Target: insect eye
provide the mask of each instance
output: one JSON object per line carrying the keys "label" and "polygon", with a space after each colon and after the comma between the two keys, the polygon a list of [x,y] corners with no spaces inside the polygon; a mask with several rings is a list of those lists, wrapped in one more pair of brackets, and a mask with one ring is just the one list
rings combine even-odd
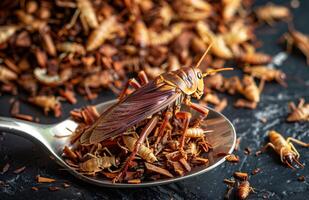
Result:
{"label": "insect eye", "polygon": [[200,80],[202,78],[202,74],[199,72],[198,71],[197,76]]}

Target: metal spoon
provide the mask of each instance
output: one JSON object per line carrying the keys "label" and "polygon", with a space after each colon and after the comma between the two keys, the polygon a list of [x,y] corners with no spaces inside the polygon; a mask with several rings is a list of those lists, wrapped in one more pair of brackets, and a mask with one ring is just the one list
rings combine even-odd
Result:
{"label": "metal spoon", "polygon": [[[207,126],[207,130],[213,130],[213,132],[207,133],[207,138],[213,146],[213,150],[208,153],[209,164],[204,166],[196,167],[192,171],[181,177],[163,179],[139,184],[113,183],[110,181],[101,177],[91,177],[81,174],[65,163],[62,156],[63,149],[65,145],[70,146],[70,136],[77,127],[79,125],[70,118],[57,124],[49,125],[44,125],[20,120],[11,118],[0,117],[0,131],[9,132],[29,139],[45,148],[49,154],[50,154],[54,157],[56,162],[76,177],[89,183],[100,186],[113,187],[139,187],[160,185],[182,180],[204,173],[218,166],[224,162],[225,158],[217,154],[222,153],[230,154],[234,149],[236,141],[236,135],[234,127],[226,117],[210,108],[208,108],[210,111],[207,119],[203,121],[202,126]],[[109,101],[95,106],[100,113],[101,113],[114,103],[117,101]],[[199,114],[194,110],[190,110],[194,119]]]}

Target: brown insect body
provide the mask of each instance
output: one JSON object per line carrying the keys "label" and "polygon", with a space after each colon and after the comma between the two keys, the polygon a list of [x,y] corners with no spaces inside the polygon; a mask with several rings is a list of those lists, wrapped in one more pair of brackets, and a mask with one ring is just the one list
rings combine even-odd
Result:
{"label": "brown insect body", "polygon": [[252,190],[253,192],[253,188],[251,186],[250,188],[250,183],[247,181],[242,181],[238,187],[237,190],[237,195],[238,199],[242,200],[246,199],[249,195]]}
{"label": "brown insect body", "polygon": [[90,28],[96,28],[98,26],[98,22],[97,19],[96,14],[91,4],[91,1],[87,0],[77,0],[77,5],[78,7],[81,11],[81,17],[83,17],[86,21]]}
{"label": "brown insect body", "polygon": [[259,79],[263,79],[266,81],[276,81],[283,86],[286,86],[285,80],[286,76],[285,73],[280,70],[276,69],[269,68],[266,66],[253,66],[255,67],[249,66],[251,67],[246,67],[244,68],[244,72],[251,74],[254,78],[255,77]]}
{"label": "brown insect body", "polygon": [[304,167],[303,166],[298,160],[300,156],[293,144],[289,141],[292,141],[300,145],[305,147],[309,147],[309,144],[307,144],[298,140],[293,138],[289,138],[285,139],[282,135],[277,132],[273,130],[268,132],[268,136],[270,141],[263,149],[264,151],[267,147],[271,147],[275,150],[278,155],[279,153],[282,163],[284,163],[289,167],[293,169],[294,169],[293,165],[292,167],[294,160],[297,165]]}
{"label": "brown insect body", "polygon": [[268,4],[268,5],[257,8],[256,13],[258,19],[262,20],[268,23],[272,23],[274,20],[285,19],[289,18],[291,15],[289,8],[282,6],[272,4]]}
{"label": "brown insect body", "polygon": [[103,157],[94,157],[89,159],[84,162],[79,164],[79,170],[84,171],[82,172],[93,173],[98,172],[103,170],[104,169],[112,167],[117,165],[117,161],[115,157],[114,156],[108,157],[110,156],[105,156]]}
{"label": "brown insect body", "polygon": [[189,128],[186,133],[186,137],[191,138],[200,138],[204,137],[206,132],[209,132],[207,131],[206,131],[200,128]]}
{"label": "brown insect body", "polygon": [[61,113],[60,108],[60,104],[59,99],[53,96],[36,96],[28,99],[29,101],[30,102],[38,106],[43,108],[46,115],[50,110],[53,110],[55,114],[55,116],[60,116]]}
{"label": "brown insect body", "polygon": [[101,45],[103,44],[105,40],[109,38],[113,32],[115,32],[118,28],[119,25],[118,24],[115,16],[110,16],[110,17],[101,22],[96,29],[93,30],[91,34],[90,34],[87,42],[86,49],[87,51],[91,51],[96,49]]}
{"label": "brown insect body", "polygon": [[[152,163],[156,161],[157,161],[157,159],[153,153],[150,149],[143,145],[142,144],[138,150],[137,149],[137,154],[148,162]],[[134,149],[135,144],[137,140],[137,139],[134,138],[130,136],[125,136],[124,135],[123,140],[127,148],[132,152]]]}
{"label": "brown insect body", "polygon": [[[204,87],[203,77],[204,77],[213,72],[225,70],[230,70],[230,68],[225,68],[208,72],[203,74],[199,68],[195,67],[187,67],[175,71],[164,73],[159,76],[152,81],[144,85],[126,97],[119,100],[120,101],[101,114],[100,118],[82,135],[80,140],[82,144],[94,144],[108,138],[118,136],[125,132],[129,127],[134,125],[140,121],[174,104],[178,104],[175,106],[180,106],[181,101],[186,97],[188,98],[192,96],[198,99],[203,95]],[[207,54],[205,53],[197,65],[198,66],[203,58]],[[186,103],[192,104],[190,101]]]}
{"label": "brown insect body", "polygon": [[308,121],[309,119],[309,104],[305,104],[305,103],[304,99],[301,99],[297,107],[296,107],[294,103],[292,103],[291,102],[290,107],[292,111],[289,115],[287,119],[288,122],[303,121]]}
{"label": "brown insect body", "polygon": [[10,37],[14,35],[18,28],[17,26],[12,25],[10,26],[0,26],[0,44],[1,44],[7,41]]}
{"label": "brown insect body", "polygon": [[308,35],[306,35],[298,31],[294,30],[290,30],[288,34],[285,34],[285,37],[287,41],[287,51],[291,52],[292,45],[294,45],[306,56],[307,64],[308,66],[309,62],[309,39]]}
{"label": "brown insect body", "polygon": [[240,92],[249,100],[255,102],[259,102],[260,100],[260,89],[256,84],[252,76],[244,76],[242,83],[242,87]]}
{"label": "brown insect body", "polygon": [[3,82],[7,82],[12,80],[16,80],[17,78],[17,74],[9,69],[5,67],[0,65],[0,81]]}

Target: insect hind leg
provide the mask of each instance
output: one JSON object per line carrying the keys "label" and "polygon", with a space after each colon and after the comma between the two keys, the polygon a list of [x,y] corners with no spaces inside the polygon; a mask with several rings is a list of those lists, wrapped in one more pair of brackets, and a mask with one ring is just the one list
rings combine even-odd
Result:
{"label": "insect hind leg", "polygon": [[295,143],[301,146],[305,147],[309,147],[309,143],[305,143],[305,142],[299,140],[292,137],[288,137],[287,140],[288,144],[290,141]]}

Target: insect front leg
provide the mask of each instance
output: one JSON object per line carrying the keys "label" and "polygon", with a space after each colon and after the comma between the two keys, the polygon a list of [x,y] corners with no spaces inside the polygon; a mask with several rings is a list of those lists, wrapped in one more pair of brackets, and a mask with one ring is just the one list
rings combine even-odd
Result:
{"label": "insect front leg", "polygon": [[182,135],[180,141],[180,151],[183,151],[183,148],[185,143],[186,133],[188,129],[191,117],[191,113],[187,112],[179,111],[181,112],[176,113],[176,118],[179,119],[183,119],[184,126]]}
{"label": "insect front leg", "polygon": [[206,107],[196,103],[192,103],[189,99],[186,99],[184,102],[186,105],[195,110],[198,111],[201,115],[194,121],[193,126],[193,127],[197,127],[200,123],[202,121],[206,118],[209,112],[209,111]]}
{"label": "insect front leg", "polygon": [[144,142],[146,137],[155,127],[158,121],[158,116],[154,116],[147,124],[146,126],[142,131],[139,138],[138,139],[134,145],[134,148],[126,162],[120,173],[113,179],[113,183],[117,182],[120,179],[125,175],[131,162],[134,158],[137,153],[137,152],[141,146]]}
{"label": "insect front leg", "polygon": [[131,86],[136,89],[140,88],[141,86],[138,81],[134,78],[130,78],[132,79],[129,79],[125,85],[124,89],[123,89],[118,98],[120,102],[124,97],[125,97],[129,90],[129,86]]}

